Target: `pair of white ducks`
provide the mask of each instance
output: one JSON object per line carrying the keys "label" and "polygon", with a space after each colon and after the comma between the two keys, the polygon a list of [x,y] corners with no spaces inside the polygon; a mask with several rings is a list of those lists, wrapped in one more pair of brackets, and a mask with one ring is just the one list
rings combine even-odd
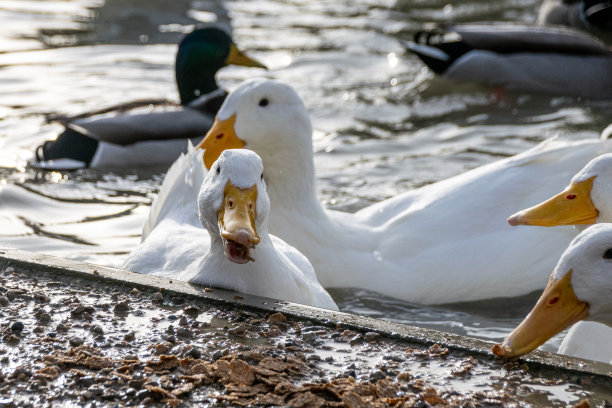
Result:
{"label": "pair of white ducks", "polygon": [[[173,262],[173,250],[192,260],[200,256],[179,249],[191,238],[161,235],[160,226],[172,224],[202,228],[194,203],[206,172],[225,149],[243,148],[254,150],[262,159],[266,170],[264,175],[272,208],[268,221],[268,230],[305,254],[314,267],[318,279],[324,287],[361,287],[401,299],[424,304],[447,303],[525,294],[544,287],[550,269],[576,234],[574,227],[544,228],[512,228],[505,222],[507,215],[540,201],[558,191],[589,160],[612,150],[612,142],[603,138],[570,142],[548,141],[521,154],[467,172],[461,175],[408,192],[376,204],[352,214],[323,209],[316,196],[311,123],[303,101],[290,86],[272,80],[256,79],[245,82],[229,95],[218,113],[215,123],[200,145],[204,150],[204,166],[198,154],[188,154],[177,161],[167,176],[143,233],[144,241],[125,264],[130,269],[145,272],[162,269],[164,274],[175,276],[184,270],[183,264]],[[274,296],[283,298],[284,288]]]}

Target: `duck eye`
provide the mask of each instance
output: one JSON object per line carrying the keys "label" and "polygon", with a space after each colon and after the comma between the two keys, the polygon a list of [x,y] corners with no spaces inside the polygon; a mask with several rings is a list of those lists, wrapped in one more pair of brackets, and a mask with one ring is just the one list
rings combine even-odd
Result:
{"label": "duck eye", "polygon": [[603,256],[604,259],[612,259],[612,248],[610,248],[606,250]]}
{"label": "duck eye", "polygon": [[262,181],[264,176],[263,171],[261,174],[261,177],[260,177]]}
{"label": "duck eye", "polygon": [[216,167],[216,174],[219,175],[220,173],[220,167],[218,164]]}
{"label": "duck eye", "polygon": [[269,102],[267,98],[262,98],[259,102],[259,106],[265,107],[266,106],[270,103]]}

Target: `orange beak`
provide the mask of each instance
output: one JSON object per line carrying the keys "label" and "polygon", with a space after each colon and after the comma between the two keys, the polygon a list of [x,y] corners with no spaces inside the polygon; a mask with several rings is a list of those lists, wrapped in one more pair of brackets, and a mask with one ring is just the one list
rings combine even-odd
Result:
{"label": "orange beak", "polygon": [[236,113],[228,118],[220,122],[217,117],[213,125],[204,138],[196,147],[205,150],[203,158],[206,168],[210,169],[213,164],[224,150],[231,149],[236,149],[243,148],[246,143],[237,137],[234,127],[236,119]]}

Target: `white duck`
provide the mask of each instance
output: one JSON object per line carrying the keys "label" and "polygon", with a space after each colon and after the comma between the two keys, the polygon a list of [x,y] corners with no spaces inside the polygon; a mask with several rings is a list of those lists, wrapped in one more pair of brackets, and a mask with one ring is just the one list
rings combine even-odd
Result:
{"label": "white duck", "polygon": [[[561,257],[540,299],[526,318],[501,344],[493,347],[493,351],[496,355],[507,358],[515,357],[532,351],[557,333],[581,320],[587,320],[601,323],[612,327],[612,224],[605,223],[592,226],[586,229],[575,238]],[[588,340],[594,349],[602,346],[609,347],[610,338]],[[603,360],[601,354],[599,360],[612,363],[612,360]]]}
{"label": "white duck", "polygon": [[[260,79],[245,82],[229,95],[219,112],[215,123],[201,144],[205,148],[204,161],[209,168],[224,148],[244,147],[259,153],[265,165],[268,190],[274,210],[270,216],[270,231],[300,250],[313,265],[323,287],[354,287],[365,288],[397,298],[424,304],[446,303],[524,294],[545,287],[548,272],[575,234],[572,227],[556,230],[540,229],[528,230],[512,228],[505,221],[507,215],[558,190],[588,160],[612,149],[612,141],[592,139],[575,142],[550,141],[521,154],[467,172],[461,175],[411,191],[373,205],[354,214],[322,209],[316,194],[310,119],[302,100],[290,86],[272,80]],[[173,192],[182,190],[183,178],[175,177],[163,185],[144,232],[145,236],[153,229],[166,208],[176,205]],[[534,180],[542,180],[542,185],[534,185]]]}
{"label": "white duck", "polygon": [[[256,295],[282,299],[299,303],[338,310],[331,297],[318,282],[312,266],[301,253],[278,238],[268,234],[268,218],[270,211],[270,202],[263,177],[263,165],[256,153],[243,149],[223,152],[203,181],[196,200],[193,195],[197,184],[191,183],[191,203],[182,208],[174,206],[174,211],[167,211],[145,240],[130,255],[124,265],[125,269],[182,280],[201,285],[219,287]],[[180,158],[179,162],[202,162],[202,154],[190,146],[188,153]],[[199,209],[199,227],[184,220],[190,220],[196,208]],[[200,172],[194,178],[202,177]],[[185,218],[183,209],[189,215]]]}
{"label": "white duck", "polygon": [[[568,187],[552,198],[542,203],[512,215],[508,220],[511,225],[521,225],[552,226],[578,224],[578,228],[583,228],[585,224],[612,222],[612,154],[605,154],[592,160],[577,174],[573,177]],[[612,328],[598,323],[585,321],[574,325],[564,339],[558,351],[563,354],[605,362],[612,361]]]}

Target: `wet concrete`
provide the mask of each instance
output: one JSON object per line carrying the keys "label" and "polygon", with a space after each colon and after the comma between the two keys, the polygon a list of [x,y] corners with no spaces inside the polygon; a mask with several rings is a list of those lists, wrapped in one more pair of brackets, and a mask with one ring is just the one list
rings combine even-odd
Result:
{"label": "wet concrete", "polygon": [[612,401],[612,366],[543,352],[532,353],[524,359],[508,363],[496,359],[489,351],[492,343],[466,337],[222,290],[197,287],[186,283],[6,248],[0,253],[0,407],[62,404],[68,406],[165,405],[177,406],[220,405],[358,406],[413,406],[438,405],[461,406],[523,405],[564,406],[582,401],[583,406],[604,406]]}

